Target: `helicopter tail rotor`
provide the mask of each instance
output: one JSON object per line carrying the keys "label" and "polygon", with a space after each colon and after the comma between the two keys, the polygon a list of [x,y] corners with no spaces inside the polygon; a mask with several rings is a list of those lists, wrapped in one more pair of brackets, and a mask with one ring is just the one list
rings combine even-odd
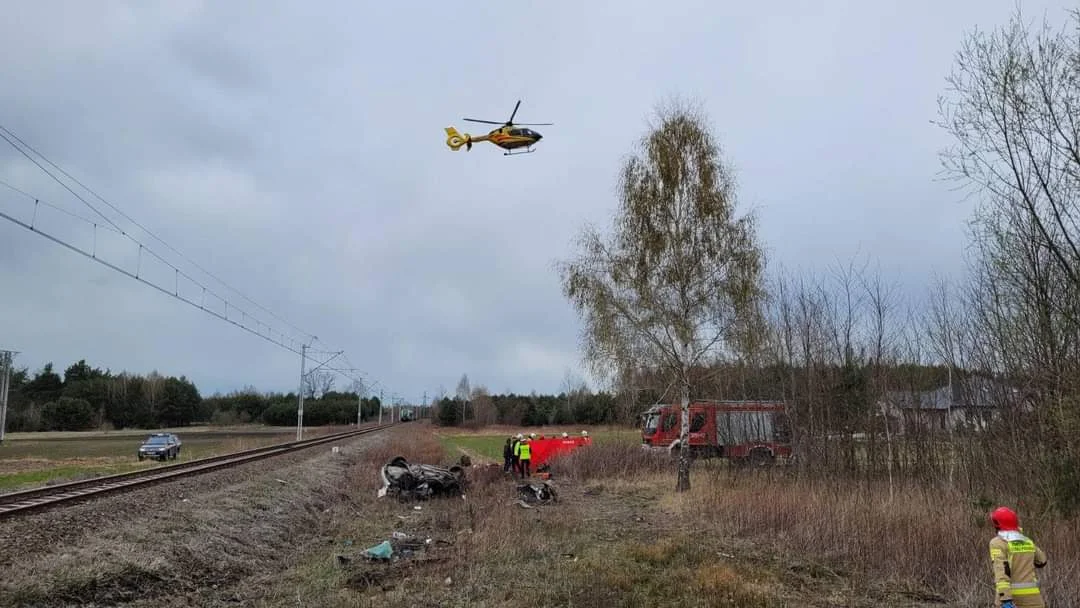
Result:
{"label": "helicopter tail rotor", "polygon": [[446,144],[454,151],[456,151],[465,145],[467,151],[470,151],[472,146],[472,137],[468,134],[461,135],[453,126],[444,128],[447,134]]}

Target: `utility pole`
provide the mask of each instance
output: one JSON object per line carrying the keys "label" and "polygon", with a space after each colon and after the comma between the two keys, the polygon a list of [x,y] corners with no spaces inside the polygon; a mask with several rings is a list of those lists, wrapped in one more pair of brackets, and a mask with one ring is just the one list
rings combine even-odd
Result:
{"label": "utility pole", "polygon": [[[298,441],[302,439],[303,425],[304,382],[305,376],[306,351],[309,346],[303,344],[301,353],[302,357],[301,363],[300,388],[298,399],[297,438]],[[307,373],[313,373],[318,369],[344,353],[344,351],[337,351],[330,358],[309,370]],[[318,337],[312,337],[313,342]]]}
{"label": "utility pole", "polygon": [[307,344],[304,345],[302,345],[302,352],[299,393],[298,397],[297,430],[296,441],[302,440],[303,418],[304,384],[304,382]]}
{"label": "utility pole", "polygon": [[359,427],[361,423],[362,411],[363,387],[363,383],[361,379],[359,382],[358,399],[357,422],[357,426]]}
{"label": "utility pole", "polygon": [[426,417],[429,410],[429,405],[427,399],[427,394],[424,390],[421,406],[423,408],[422,412],[424,413],[424,417]]}
{"label": "utility pole", "polygon": [[383,403],[383,389],[380,389],[379,396],[379,421],[378,423],[381,427],[382,423]]}
{"label": "utility pole", "polygon": [[10,388],[10,374],[15,351],[0,350],[0,445],[3,441],[5,436],[9,388]]}

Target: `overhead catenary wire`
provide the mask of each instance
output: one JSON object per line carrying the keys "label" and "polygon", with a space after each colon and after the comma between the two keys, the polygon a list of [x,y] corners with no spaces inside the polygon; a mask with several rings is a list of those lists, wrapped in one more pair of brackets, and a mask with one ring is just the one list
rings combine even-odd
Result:
{"label": "overhead catenary wire", "polygon": [[[28,230],[105,266],[113,270],[151,287],[164,294],[179,300],[257,336],[269,342],[296,354],[302,354],[301,350],[281,339],[277,339],[270,335],[262,333],[201,304],[167,289],[95,255],[54,235],[35,227],[0,210],[0,217],[18,226]],[[352,380],[361,380],[344,370],[324,366],[330,360],[321,361],[314,357],[309,357],[324,369],[339,373]]]}
{"label": "overhead catenary wire", "polygon": [[38,199],[29,193],[5,181],[0,180],[0,185],[9,189],[33,201],[35,205],[45,206],[87,223],[118,234],[122,234],[122,232],[112,226],[99,225],[92,220],[73,212],[58,205],[53,204],[47,201]]}
{"label": "overhead catenary wire", "polygon": [[[20,138],[4,125],[0,124],[0,136],[38,166],[80,200],[104,218],[118,230],[121,229],[88,202],[77,194],[23,150],[14,144],[4,133],[10,136],[51,166],[74,182],[95,198],[136,226],[152,238],[226,288],[258,308],[301,334],[308,339],[312,339],[316,337],[285,320],[227,283],[169,244],[150,230],[132,218],[89,187],[73,176]],[[122,231],[125,236],[130,236]]]}
{"label": "overhead catenary wire", "polygon": [[[107,226],[47,201],[2,180],[0,184],[34,203],[34,219],[28,223],[0,210],[0,217],[31,232],[35,233],[120,273],[214,316],[295,354],[305,354],[301,347],[302,341],[290,336],[233,303],[230,308],[241,313],[241,321],[229,317],[230,301],[168,260],[124,230],[100,210],[31,155],[28,150],[120,215],[184,260],[241,298],[298,333],[309,343],[320,341],[316,336],[301,329],[252,299],[207,270],[122,211],[25,142],[5,126],[0,125],[0,137],[106,222]],[[156,259],[173,271],[174,283],[171,290],[141,276],[139,270],[132,272],[97,255],[97,228],[121,235],[137,245],[140,258],[144,252]],[[56,210],[93,227],[95,236],[95,249],[90,251],[68,242],[36,225],[37,207],[42,205]],[[198,302],[180,293],[179,283],[180,276],[202,290],[203,302]],[[354,369],[332,368],[324,366],[332,357],[322,361],[315,357],[310,357],[317,366],[342,375],[354,381],[366,382],[351,373]],[[226,306],[223,314],[205,305],[207,295],[217,298]],[[307,354],[331,354],[338,351],[314,350],[307,346]],[[254,323],[254,329],[246,323],[249,317]],[[349,368],[356,367],[347,361]]]}

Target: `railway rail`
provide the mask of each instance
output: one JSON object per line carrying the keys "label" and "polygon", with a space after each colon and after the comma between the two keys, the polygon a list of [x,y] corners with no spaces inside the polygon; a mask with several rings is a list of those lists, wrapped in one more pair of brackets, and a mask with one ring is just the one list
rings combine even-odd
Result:
{"label": "railway rail", "polygon": [[144,487],[157,483],[188,477],[245,463],[290,453],[310,447],[356,437],[388,428],[400,423],[388,423],[297,441],[293,441],[179,463],[130,472],[0,494],[0,520],[21,514],[34,512],[64,504],[71,504],[113,493]]}

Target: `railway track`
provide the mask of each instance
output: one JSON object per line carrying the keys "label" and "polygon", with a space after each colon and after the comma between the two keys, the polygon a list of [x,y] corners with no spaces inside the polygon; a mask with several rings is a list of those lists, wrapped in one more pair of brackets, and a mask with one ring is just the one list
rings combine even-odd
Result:
{"label": "railway track", "polygon": [[314,446],[364,435],[393,426],[398,423],[390,423],[315,438],[278,444],[137,471],[0,494],[0,519],[42,510],[64,504],[71,504],[113,493],[192,476],[241,464],[293,452]]}

